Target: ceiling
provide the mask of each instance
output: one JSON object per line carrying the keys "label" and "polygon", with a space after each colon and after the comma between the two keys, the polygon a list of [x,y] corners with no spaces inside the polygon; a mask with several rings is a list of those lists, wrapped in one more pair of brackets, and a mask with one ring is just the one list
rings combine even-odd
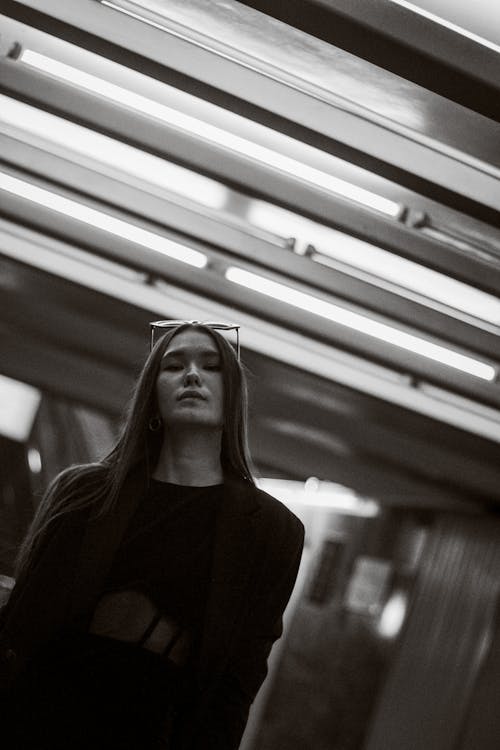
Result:
{"label": "ceiling", "polygon": [[2,373],[116,416],[122,409],[146,351],[148,320],[160,317],[239,320],[251,389],[251,439],[256,463],[262,474],[300,479],[314,476],[335,481],[393,505],[470,509],[495,503],[500,472],[496,460],[500,431],[498,376],[500,315],[499,126],[496,108],[498,55],[494,50],[386,0],[362,7],[363,3],[308,2],[307,13],[297,13],[297,4],[143,0],[42,2],[4,2],[0,19],[0,232]]}

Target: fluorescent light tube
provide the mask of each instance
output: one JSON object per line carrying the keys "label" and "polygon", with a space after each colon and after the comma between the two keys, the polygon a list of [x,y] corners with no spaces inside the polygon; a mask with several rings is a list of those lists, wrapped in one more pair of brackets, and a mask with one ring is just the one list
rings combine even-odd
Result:
{"label": "fluorescent light tube", "polygon": [[[458,429],[500,444],[500,422],[492,411],[491,416],[461,407],[460,403],[449,403],[424,392],[421,381],[414,387],[407,376],[364,358],[347,352],[284,325],[276,325],[257,315],[241,311],[239,317],[245,328],[245,344],[251,350],[340,384],[450,425]],[[208,296],[170,285],[158,280],[152,285],[115,275],[112,269],[89,266],[89,255],[64,242],[0,217],[0,254],[32,267],[87,287],[142,309],[155,309],[158,314],[179,319],[196,317],[200,319],[222,319],[233,316],[234,308]]]}
{"label": "fluorescent light tube", "polygon": [[490,381],[494,380],[496,375],[495,368],[485,363],[442,346],[428,341],[360,314],[261,276],[236,267],[229,267],[225,273],[226,278],[232,282],[307,312],[311,313],[398,347],[433,360],[471,375]]}
{"label": "fluorescent light tube", "polygon": [[56,153],[62,153],[65,157],[68,151],[72,156],[78,154],[96,161],[100,172],[105,166],[118,171],[123,175],[135,177],[150,185],[178,194],[205,206],[218,210],[222,209],[227,201],[228,189],[219,182],[109,137],[6,96],[0,95],[0,127],[5,126],[15,129],[16,136],[20,130],[54,145]]}
{"label": "fluorescent light tube", "polygon": [[[435,14],[420,6],[405,0],[390,0],[394,3],[426,18],[459,34],[500,54],[500,47],[499,45],[456,24],[449,20]],[[481,10],[476,4],[475,8],[473,4],[469,6],[474,14],[481,14]],[[441,3],[441,9],[446,12],[447,8]],[[452,8],[456,5],[453,3],[449,3],[448,8]],[[495,23],[492,28],[496,28]],[[456,7],[461,6],[458,3]]]}
{"label": "fluorescent light tube", "polygon": [[312,259],[327,266],[330,258],[384,280],[401,289],[391,289],[404,296],[404,290],[409,290],[424,298],[438,302],[448,307],[500,327],[500,300],[494,296],[412,261],[353,237],[315,222],[285,209],[263,201],[253,200],[249,207],[246,218],[252,225],[286,238],[294,238],[300,240],[301,247],[311,243],[317,253]]}
{"label": "fluorescent light tube", "polygon": [[397,217],[401,209],[400,204],[268,148],[155,101],[127,89],[31,50],[27,49],[22,52],[20,59],[23,63],[84,89],[103,96],[110,100],[133,109],[144,115],[148,115],[181,129],[224,148],[232,150],[240,155],[274,168],[300,180],[392,217]]}
{"label": "fluorescent light tube", "polygon": [[498,242],[491,238],[481,240],[478,238],[461,233],[459,229],[452,230],[444,226],[435,226],[431,223],[418,226],[418,230],[424,234],[461,251],[466,253],[470,256],[484,262],[498,266],[500,265],[500,258],[499,253],[500,247]]}
{"label": "fluorescent light tube", "polygon": [[142,228],[73,200],[36,186],[0,171],[0,188],[6,191],[109,233],[140,245],[176,260],[198,268],[206,267],[207,262],[207,256],[200,252],[170,240],[165,237]]}

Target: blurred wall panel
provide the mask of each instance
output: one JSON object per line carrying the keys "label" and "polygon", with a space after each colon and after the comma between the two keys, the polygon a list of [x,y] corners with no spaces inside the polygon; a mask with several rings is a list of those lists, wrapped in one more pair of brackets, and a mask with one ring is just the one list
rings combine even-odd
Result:
{"label": "blurred wall panel", "polygon": [[14,572],[14,563],[17,552],[38,505],[48,485],[59,472],[71,465],[99,460],[105,456],[112,447],[117,434],[117,422],[113,418],[84,406],[48,393],[43,393],[34,423],[26,441],[18,443],[0,435],[0,575],[12,576]]}
{"label": "blurred wall panel", "polygon": [[481,669],[474,692],[468,716],[465,719],[460,741],[457,743],[456,750],[498,750],[500,742],[500,714],[498,702],[500,694],[500,607],[497,607],[495,623],[489,648]]}
{"label": "blurred wall panel", "polygon": [[20,543],[32,516],[30,477],[24,446],[20,443],[0,435],[0,575],[12,576],[13,570],[13,561]]}
{"label": "blurred wall panel", "polygon": [[398,513],[383,511],[375,518],[362,518],[319,510],[307,525],[311,559],[305,585],[296,606],[281,654],[280,664],[275,671],[251,750],[302,750],[307,747],[316,750],[359,750],[363,748],[370,719],[388,669],[398,652],[398,637],[406,610],[402,611],[400,622],[394,623],[389,634],[384,614],[396,595],[409,597],[417,574],[422,540],[427,533],[427,522],[408,512]]}
{"label": "blurred wall panel", "polygon": [[99,460],[111,449],[115,433],[114,421],[107,416],[79,404],[45,393],[42,399],[36,421],[35,421],[27,450],[34,449],[40,454],[39,472],[31,472],[31,483],[33,496],[32,506],[33,512],[47,487],[58,473],[69,466]]}
{"label": "blurred wall panel", "polygon": [[[457,750],[463,731],[463,724],[474,701],[477,687],[493,665],[490,645],[500,584],[500,521],[497,517],[469,518],[442,516],[434,527],[424,551],[420,573],[412,605],[397,657],[393,663],[372,724],[365,750],[386,750],[394,748],[411,748],[415,750]],[[490,745],[477,741],[464,745],[463,749],[498,747],[488,727],[482,727]],[[491,692],[491,685],[482,683],[486,693]],[[498,686],[498,672],[494,680]],[[498,664],[498,638],[496,644]]]}

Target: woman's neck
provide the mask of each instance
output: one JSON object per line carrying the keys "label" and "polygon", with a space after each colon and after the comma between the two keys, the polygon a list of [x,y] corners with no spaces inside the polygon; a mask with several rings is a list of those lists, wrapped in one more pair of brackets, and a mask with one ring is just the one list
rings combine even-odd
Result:
{"label": "woman's neck", "polygon": [[165,434],[160,454],[153,476],[157,480],[176,484],[196,486],[207,486],[222,483],[223,479],[223,473],[220,459],[221,433],[210,431],[203,432],[183,431],[176,431],[175,435],[171,433]]}

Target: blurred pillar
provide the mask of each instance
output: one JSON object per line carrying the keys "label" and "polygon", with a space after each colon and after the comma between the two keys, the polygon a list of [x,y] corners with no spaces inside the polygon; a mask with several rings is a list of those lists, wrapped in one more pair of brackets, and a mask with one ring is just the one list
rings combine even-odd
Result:
{"label": "blurred pillar", "polygon": [[[441,517],[432,532],[423,555],[420,573],[406,627],[374,716],[365,750],[398,750],[405,747],[414,750],[456,750],[463,735],[463,724],[475,699],[475,692],[487,660],[491,658],[490,643],[500,585],[500,520],[495,517],[489,518]],[[494,748],[476,741],[466,748]]]}
{"label": "blurred pillar", "polygon": [[474,691],[469,712],[464,721],[462,739],[457,743],[456,750],[498,750],[500,743],[500,712],[498,703],[500,694],[500,601],[498,601],[495,621],[491,639]]}

